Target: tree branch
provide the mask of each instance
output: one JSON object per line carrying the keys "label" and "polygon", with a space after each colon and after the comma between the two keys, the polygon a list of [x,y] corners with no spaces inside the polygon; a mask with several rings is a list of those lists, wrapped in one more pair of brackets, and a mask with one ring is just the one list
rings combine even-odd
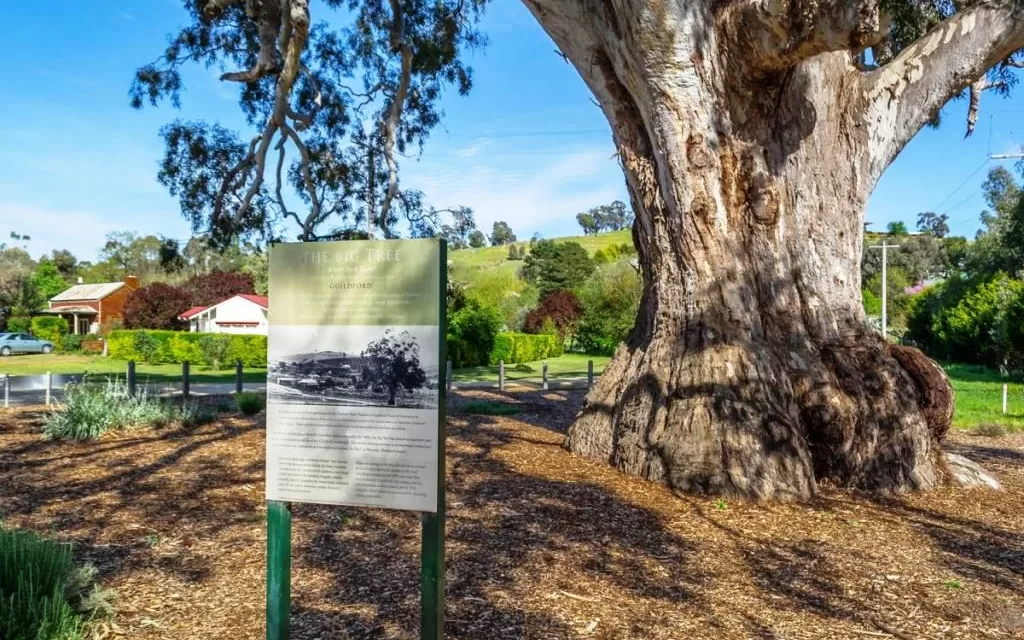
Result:
{"label": "tree branch", "polygon": [[[288,0],[286,14],[280,11],[281,6],[269,0],[259,6],[265,9],[268,4],[273,4],[277,9],[278,26],[288,33],[281,40],[287,43],[282,66],[275,89],[274,107],[261,134],[251,141],[249,151],[240,163],[229,171],[225,177],[214,203],[213,219],[218,220],[223,214],[224,195],[236,189],[237,178],[241,179],[248,175],[249,169],[256,168],[249,187],[241,199],[233,217],[235,223],[242,220],[263,185],[266,161],[274,136],[280,131],[294,141],[302,154],[308,171],[308,153],[298,136],[285,122],[289,111],[289,101],[293,87],[301,66],[301,55],[307,43],[309,26],[308,0]],[[279,34],[275,31],[275,44]],[[314,197],[314,207],[317,201]]]}
{"label": "tree branch", "polygon": [[965,138],[972,135],[976,126],[982,92],[991,89],[1007,88],[1007,83],[1004,81],[991,81],[983,77],[970,85],[969,94],[969,103],[967,119],[967,128]]}
{"label": "tree branch", "polygon": [[923,125],[930,121],[950,99],[984,76],[986,72],[1024,46],[1024,0],[987,0],[962,11],[944,21],[933,30],[905,49],[889,64],[864,76],[867,101],[867,120],[871,128],[869,146],[872,178],[876,179]]}
{"label": "tree branch", "polygon": [[757,73],[780,71],[818,54],[834,51],[863,49],[879,42],[887,32],[877,0],[747,0],[729,5],[718,15],[719,28],[723,30],[730,48],[742,60],[751,64]]}
{"label": "tree branch", "polygon": [[385,161],[388,168],[388,187],[380,206],[379,227],[386,237],[387,220],[392,203],[398,191],[398,166],[394,156],[397,139],[397,130],[401,120],[404,105],[411,81],[411,72],[413,52],[412,47],[405,36],[404,16],[400,0],[390,0],[393,18],[390,40],[392,51],[401,54],[401,66],[398,87],[392,97],[388,115],[383,124]]}
{"label": "tree branch", "polygon": [[310,167],[310,156],[307,148],[298,135],[292,128],[284,124],[282,128],[283,133],[289,137],[300,152],[300,169],[303,179],[303,183],[310,201],[311,211],[307,219],[318,221],[320,217],[321,207],[321,203],[312,174]]}
{"label": "tree branch", "polygon": [[[282,33],[282,21],[284,13],[278,0],[247,0],[246,11],[250,18],[257,22],[258,26],[260,45],[257,60],[253,67],[246,71],[228,72],[221,75],[221,80],[248,83],[255,82],[265,76],[277,73],[280,69],[278,62],[278,40]],[[291,3],[285,0],[286,7]]]}
{"label": "tree branch", "polygon": [[286,152],[286,137],[282,136],[276,146],[278,153],[278,160],[276,168],[276,178],[275,193],[278,206],[284,216],[293,218],[302,230],[302,240],[308,242],[311,231],[309,227],[302,221],[296,213],[289,210],[283,198],[283,186],[284,182],[283,173],[283,169]]}

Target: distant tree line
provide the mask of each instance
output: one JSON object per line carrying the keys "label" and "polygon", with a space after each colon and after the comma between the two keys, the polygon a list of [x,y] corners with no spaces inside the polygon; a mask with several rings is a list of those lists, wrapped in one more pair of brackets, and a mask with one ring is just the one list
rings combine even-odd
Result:
{"label": "distant tree line", "polygon": [[592,208],[585,212],[578,213],[576,218],[585,235],[593,235],[604,232],[624,230],[633,226],[634,214],[623,202],[616,200],[609,204]]}
{"label": "distant tree line", "polygon": [[[174,289],[187,283],[187,301],[209,298],[211,291],[236,291],[238,285],[224,287],[223,278],[210,285],[212,274],[224,274],[235,282],[245,280],[245,292],[266,293],[267,267],[266,251],[255,245],[238,242],[215,246],[204,237],[194,237],[183,243],[173,239],[154,235],[141,236],[130,232],[115,232],[108,235],[95,261],[81,260],[68,250],[56,249],[35,259],[30,252],[31,236],[11,231],[8,242],[0,243],[0,330],[5,328],[10,318],[25,318],[47,307],[48,300],[80,281],[87,284],[123,281],[126,276],[136,276],[146,286],[160,284]],[[149,327],[140,320],[139,327],[163,328],[170,322],[165,320]],[[172,306],[177,304],[176,294],[166,298],[166,304]],[[152,309],[137,317],[160,315]],[[153,292],[153,301],[160,300],[160,296]]]}

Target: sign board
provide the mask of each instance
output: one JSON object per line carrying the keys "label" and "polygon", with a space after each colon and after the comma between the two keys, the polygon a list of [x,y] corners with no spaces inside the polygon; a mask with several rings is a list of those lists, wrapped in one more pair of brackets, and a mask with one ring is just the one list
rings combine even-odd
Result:
{"label": "sign board", "polygon": [[269,284],[271,300],[269,313],[266,484],[267,500],[378,507],[435,513],[438,509],[439,447],[444,445],[439,418],[441,363],[442,247],[439,240],[383,240],[288,244],[276,244],[270,254]]}

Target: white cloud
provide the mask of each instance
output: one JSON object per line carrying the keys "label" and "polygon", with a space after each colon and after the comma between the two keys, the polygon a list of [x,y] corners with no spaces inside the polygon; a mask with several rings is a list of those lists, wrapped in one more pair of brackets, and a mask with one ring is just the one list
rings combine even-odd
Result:
{"label": "white cloud", "polygon": [[[133,230],[110,216],[87,210],[56,209],[15,202],[0,201],[0,242],[4,242],[11,231],[30,236],[31,240],[26,247],[34,258],[47,253],[54,249],[68,249],[80,259],[94,261],[97,253],[104,243],[106,235],[113,231]],[[147,220],[161,219],[166,222],[166,215],[143,215],[133,216],[135,226],[140,226],[138,232],[144,234],[157,232],[149,225],[142,224]],[[184,226],[180,219],[176,227]],[[180,229],[178,234],[168,234],[181,236]]]}
{"label": "white cloud", "polygon": [[444,163],[434,160],[428,165],[407,163],[404,167],[404,185],[423,190],[429,203],[440,208],[463,205],[473,207],[478,227],[487,233],[495,220],[507,221],[519,237],[525,239],[537,231],[548,237],[578,232],[575,213],[618,199],[627,200],[623,176],[610,147],[594,146],[566,152],[514,153],[484,155],[469,164],[456,152],[452,162]]}
{"label": "white cloud", "polygon": [[465,159],[472,158],[479,156],[482,151],[491,145],[492,140],[485,138],[480,138],[471,144],[458,149],[454,152],[457,157]]}

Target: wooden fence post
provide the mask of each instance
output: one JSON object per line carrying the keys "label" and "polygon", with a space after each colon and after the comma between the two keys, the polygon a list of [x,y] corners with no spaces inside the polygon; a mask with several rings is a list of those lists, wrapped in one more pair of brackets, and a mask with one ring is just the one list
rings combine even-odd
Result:
{"label": "wooden fence post", "polygon": [[241,360],[236,360],[236,393],[242,393],[243,389],[243,364]]}
{"label": "wooden fence post", "polygon": [[1004,383],[1002,389],[1002,413],[1006,414],[1008,410],[1008,385]]}
{"label": "wooden fence post", "polygon": [[9,408],[10,404],[10,400],[9,396],[10,392],[10,374],[5,372],[4,377],[4,408]]}
{"label": "wooden fence post", "polygon": [[499,376],[498,381],[499,387],[499,391],[504,391],[505,387],[505,366],[503,360],[499,362]]}
{"label": "wooden fence post", "polygon": [[136,393],[136,365],[134,360],[129,360],[127,371],[127,379],[128,393],[130,397],[134,397]]}
{"label": "wooden fence post", "polygon": [[50,406],[51,402],[52,388],[52,372],[48,371],[46,373],[46,383],[45,402],[46,406]]}
{"label": "wooden fence post", "polygon": [[188,361],[184,361],[182,364],[182,368],[183,384],[182,388],[183,394],[183,398],[187,400],[190,394],[190,365]]}
{"label": "wooden fence post", "polygon": [[542,366],[542,390],[548,390],[549,386],[548,379],[548,363],[545,359]]}

